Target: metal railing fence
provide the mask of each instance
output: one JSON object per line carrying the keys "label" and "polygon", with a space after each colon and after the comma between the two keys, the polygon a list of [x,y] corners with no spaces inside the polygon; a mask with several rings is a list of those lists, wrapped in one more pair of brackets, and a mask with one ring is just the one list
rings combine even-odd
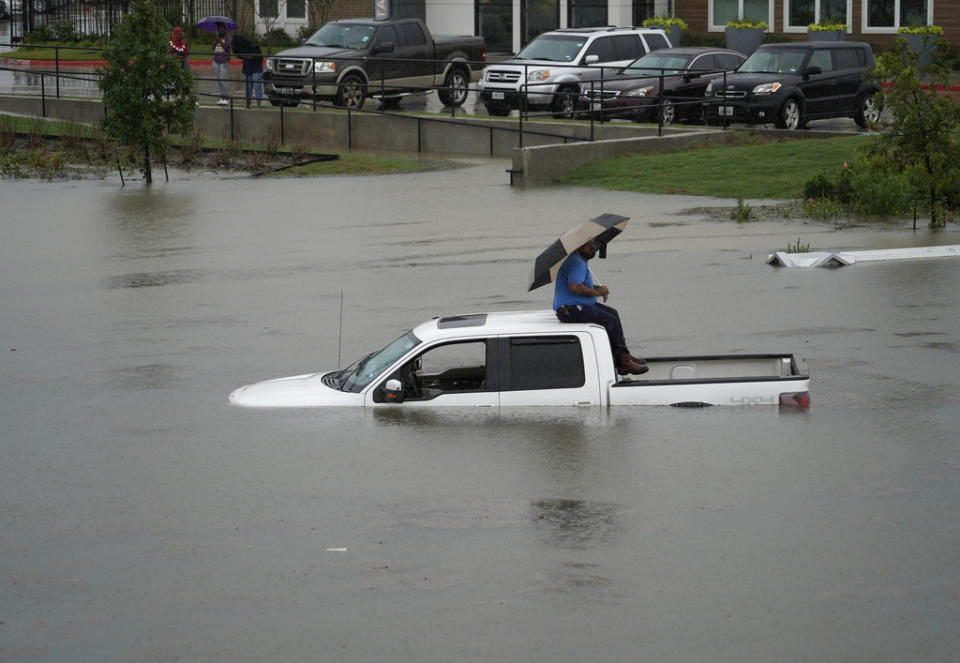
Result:
{"label": "metal railing fence", "polygon": [[[659,136],[663,130],[663,109],[668,103],[676,109],[703,105],[704,97],[691,98],[662,93],[668,78],[686,73],[716,74],[718,79],[725,81],[726,72],[683,72],[660,70],[656,76],[621,76],[610,67],[600,68],[600,78],[588,82],[576,95],[574,108],[567,113],[568,119],[589,119],[589,134],[585,139],[548,131],[542,123],[535,130],[525,126],[528,121],[558,116],[554,108],[541,111],[534,110],[525,100],[535,84],[527,83],[530,65],[525,66],[524,82],[520,85],[516,132],[520,148],[524,146],[525,136],[541,136],[561,139],[565,142],[596,140],[595,123],[605,123],[623,111],[604,108],[602,102],[608,85],[615,80],[619,83],[631,80],[657,78],[659,94],[647,98],[649,102],[641,111],[655,115]],[[72,90],[83,89],[86,97],[99,97],[99,72],[65,72],[62,68],[72,60],[62,60],[61,51],[89,51],[92,57],[102,57],[101,49],[81,46],[32,45],[53,50],[54,60],[43,68],[32,61],[27,67],[0,66],[0,71],[7,70],[39,79],[39,84],[25,85],[27,93],[36,88],[41,96],[45,113],[46,99],[49,89],[57,99],[63,94],[61,81],[69,81]],[[381,101],[380,108],[373,110],[358,108],[343,109],[328,99],[321,99],[315,92],[319,85],[313,64],[319,59],[313,58],[308,68],[315,73],[310,77],[311,89],[307,93],[308,105],[313,111],[339,109],[349,113],[402,114],[401,110]],[[436,90],[436,86],[397,86],[389,83],[382,67],[380,78],[367,81],[366,96],[379,97],[382,101],[395,95],[426,94]],[[212,100],[221,96],[214,90],[218,79],[212,76],[198,76],[194,71],[194,80],[202,84],[203,90],[198,86],[197,93],[201,100]],[[281,121],[281,144],[284,136],[284,103],[291,100],[281,94],[270,94],[265,88],[263,97],[278,108]],[[408,60],[393,58],[365,58],[366,65],[415,63],[422,65],[424,60]],[[456,105],[449,105],[449,120],[463,120],[465,114]],[[232,94],[229,98],[231,114],[235,111],[235,102],[246,97]],[[446,61],[433,61],[436,74],[442,73]],[[212,57],[214,53],[194,50],[192,56]],[[489,64],[481,62],[470,62],[471,68],[481,68]],[[467,93],[479,93],[476,87],[468,86]],[[230,85],[244,83],[231,78]],[[233,119],[231,115],[231,138],[233,138]],[[245,56],[233,55],[238,61]],[[20,44],[6,44],[15,48]],[[266,88],[270,81],[263,81]],[[47,71],[51,65],[54,71]],[[499,123],[502,129],[506,123]]]}

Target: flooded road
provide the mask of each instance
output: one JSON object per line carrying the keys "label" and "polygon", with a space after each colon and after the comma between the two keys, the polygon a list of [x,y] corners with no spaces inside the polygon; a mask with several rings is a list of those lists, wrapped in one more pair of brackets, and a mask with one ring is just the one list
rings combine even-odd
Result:
{"label": "flooded road", "polygon": [[[953,661],[960,646],[960,573],[956,508],[960,493],[959,260],[954,258],[862,264],[840,269],[775,269],[763,263],[768,253],[800,240],[818,251],[960,243],[956,226],[939,233],[877,227],[850,229],[769,218],[746,225],[707,217],[695,208],[735,201],[601,192],[571,187],[519,190],[508,187],[504,160],[412,175],[277,181],[177,174],[170,183],[0,181],[0,504],[0,658],[11,661],[510,661]],[[603,211],[631,216],[632,222],[594,269],[622,314],[630,347],[639,355],[795,350],[809,360],[813,406],[803,413],[761,408],[528,409],[493,411],[246,410],[227,405],[229,391],[251,381],[343,365],[436,314],[549,307],[550,289],[524,292],[532,258],[560,232]]]}

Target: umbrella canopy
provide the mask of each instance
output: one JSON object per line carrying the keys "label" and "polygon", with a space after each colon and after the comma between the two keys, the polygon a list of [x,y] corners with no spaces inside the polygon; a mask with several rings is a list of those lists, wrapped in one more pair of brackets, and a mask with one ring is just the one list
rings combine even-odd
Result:
{"label": "umbrella canopy", "polygon": [[197,23],[196,27],[200,29],[213,32],[217,30],[217,23],[223,23],[228,31],[238,30],[238,25],[231,19],[224,16],[208,16]]}
{"label": "umbrella canopy", "polygon": [[601,250],[601,257],[605,257],[605,244],[622,232],[630,218],[612,214],[603,214],[593,219],[585,222],[562,235],[537,257],[529,279],[528,292],[552,282],[564,260],[579,247],[593,239]]}

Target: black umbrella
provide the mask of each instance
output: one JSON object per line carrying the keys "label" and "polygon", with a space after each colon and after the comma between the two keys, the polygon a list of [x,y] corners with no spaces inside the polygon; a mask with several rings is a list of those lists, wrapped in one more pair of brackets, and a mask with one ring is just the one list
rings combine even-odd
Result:
{"label": "black umbrella", "polygon": [[605,258],[605,246],[611,239],[620,234],[627,224],[630,218],[612,214],[603,214],[593,219],[585,222],[562,235],[537,257],[529,279],[528,292],[552,282],[564,260],[579,247],[593,239],[600,250],[600,256]]}

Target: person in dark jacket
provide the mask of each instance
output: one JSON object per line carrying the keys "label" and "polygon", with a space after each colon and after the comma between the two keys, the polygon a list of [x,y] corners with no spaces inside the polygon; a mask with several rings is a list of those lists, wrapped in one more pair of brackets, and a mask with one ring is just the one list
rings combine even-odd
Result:
{"label": "person in dark jacket", "polygon": [[259,44],[238,34],[233,40],[233,52],[242,58],[242,71],[245,81],[246,105],[249,109],[251,103],[251,99],[255,97],[257,106],[261,105],[263,72],[263,57]]}

